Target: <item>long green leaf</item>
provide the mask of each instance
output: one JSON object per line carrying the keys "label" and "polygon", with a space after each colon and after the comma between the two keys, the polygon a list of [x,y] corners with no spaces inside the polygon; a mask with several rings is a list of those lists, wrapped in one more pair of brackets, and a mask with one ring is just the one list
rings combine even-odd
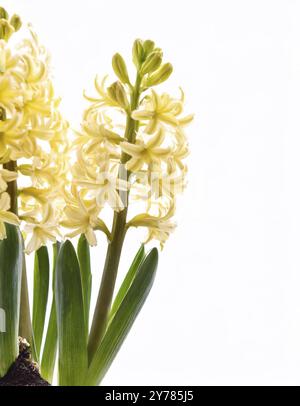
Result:
{"label": "long green leaf", "polygon": [[80,269],[75,250],[71,242],[67,240],[62,245],[58,254],[56,270],[55,298],[56,304],[58,333],[59,351],[59,382],[60,386],[78,386],[83,384],[83,380],[86,375],[88,362],[87,353],[87,343],[85,331],[85,322]]}
{"label": "long green leaf", "polygon": [[41,375],[47,382],[52,383],[54,370],[55,366],[57,351],[57,327],[56,310],[56,306],[54,300],[52,303],[50,315],[45,343],[42,357],[41,366]]}
{"label": "long green leaf", "polygon": [[124,298],[128,290],[131,285],[138,270],[140,265],[144,259],[145,257],[145,251],[144,244],[142,244],[135,257],[132,263],[128,272],[125,277],[123,282],[115,298],[110,312],[109,319],[109,323],[110,323],[118,309]]}
{"label": "long green leaf", "polygon": [[55,280],[55,272],[57,256],[60,247],[60,243],[56,242],[53,246],[53,269],[52,273],[53,285],[53,296],[50,315],[46,337],[43,352],[41,366],[41,374],[44,379],[50,383],[52,382],[56,359],[58,342],[57,344],[57,322],[56,315],[55,292],[54,282]]}
{"label": "long green leaf", "polygon": [[80,266],[81,278],[83,297],[84,308],[85,322],[85,330],[86,336],[88,339],[89,323],[89,318],[90,306],[92,283],[92,277],[90,261],[90,250],[89,245],[84,234],[82,234],[79,239],[78,244],[77,250],[78,258]]}
{"label": "long green leaf", "polygon": [[21,276],[22,274],[22,238],[19,229],[12,225],[6,224],[7,239],[0,241],[0,315],[1,319],[0,340],[0,377],[4,376],[10,366],[15,360],[19,354],[18,343],[18,336],[20,309]]}
{"label": "long green leaf", "polygon": [[48,300],[49,284],[49,258],[48,251],[47,247],[43,246],[35,253],[34,270],[34,279],[33,302],[33,322],[32,320],[36,349],[38,358],[39,360],[44,329],[46,312]]}
{"label": "long green leaf", "polygon": [[158,253],[157,249],[152,249],[140,266],[134,280],[110,324],[104,337],[93,358],[89,368],[85,384],[93,386],[99,384],[103,378],[113,361],[133,324],[149,293],[153,284],[156,272],[158,261]]}
{"label": "long green leaf", "polygon": [[20,311],[19,332],[19,336],[26,339],[29,343],[31,348],[31,354],[34,361],[38,361],[32,324],[31,318],[30,307],[29,295],[27,278],[26,263],[24,249],[24,241],[22,241],[23,245],[22,277],[21,282],[21,296]]}

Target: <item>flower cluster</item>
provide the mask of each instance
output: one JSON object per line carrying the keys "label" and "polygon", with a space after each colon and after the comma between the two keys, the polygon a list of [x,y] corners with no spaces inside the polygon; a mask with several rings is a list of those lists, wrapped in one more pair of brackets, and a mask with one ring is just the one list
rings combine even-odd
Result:
{"label": "flower cluster", "polygon": [[[21,22],[18,16],[9,17],[6,11],[0,7],[0,165],[0,239],[6,238],[4,222],[15,224],[25,222],[24,233],[28,235],[29,241],[26,248],[27,252],[32,252],[48,241],[55,241],[59,233],[57,220],[64,206],[63,199],[63,187],[67,174],[66,151],[68,147],[66,136],[68,125],[59,112],[59,106],[60,100],[55,97],[49,64],[49,57],[45,49],[41,46],[35,33],[29,28],[29,37],[16,44],[10,37],[21,28]],[[13,190],[12,186],[16,181],[19,189]],[[17,200],[17,204],[11,200]],[[14,204],[16,208],[12,210]]]}
{"label": "flower cluster", "polygon": [[[173,221],[177,194],[181,192],[185,184],[186,167],[184,160],[188,153],[188,143],[183,129],[192,119],[192,115],[183,115],[184,95],[180,90],[180,96],[175,98],[166,93],[157,92],[154,87],[166,81],[172,72],[172,65],[163,61],[162,51],[151,41],[136,40],[133,47],[133,59],[136,69],[136,83],[131,83],[125,62],[119,53],[113,57],[112,66],[118,80],[107,86],[107,76],[101,82],[96,76],[95,83],[96,95],[92,97],[85,95],[90,104],[84,113],[80,130],[75,133],[71,143],[66,138],[68,125],[61,115],[59,109],[60,100],[55,97],[49,66],[49,57],[45,49],[40,45],[36,34],[29,29],[29,37],[16,45],[10,38],[22,26],[18,16],[9,17],[6,11],[0,7],[0,240],[6,237],[4,223],[25,224],[23,228],[27,240],[26,251],[31,252],[62,235],[61,228],[66,229],[65,235],[69,238],[84,233],[90,245],[97,245],[95,230],[102,230],[110,240],[113,236],[101,216],[104,206],[110,206],[115,213],[125,213],[126,230],[130,227],[148,227],[148,239],[158,239],[162,246],[175,226]],[[137,201],[142,202],[142,212],[136,215],[133,210]],[[126,221],[132,210],[134,214]]]}
{"label": "flower cluster", "polygon": [[132,112],[133,119],[138,121],[140,130],[137,134],[135,143],[123,142],[120,148],[131,157],[126,164],[127,169],[133,174],[137,172],[139,177],[142,176],[147,198],[147,209],[145,213],[137,215],[129,221],[128,226],[143,226],[148,227],[149,231],[148,241],[153,238],[157,239],[163,245],[175,226],[173,220],[176,204],[176,196],[184,190],[187,168],[183,161],[188,154],[188,143],[183,128],[193,120],[193,115],[182,116],[184,100],[184,95],[181,90],[181,98],[176,99],[165,93],[160,95],[152,89],[150,93],[144,99],[137,110]]}
{"label": "flower cluster", "polygon": [[75,133],[75,138],[71,146],[71,151],[75,151],[76,158],[74,163],[71,167],[72,179],[65,191],[65,198],[66,206],[64,212],[65,216],[61,222],[61,226],[74,230],[66,235],[70,237],[84,233],[90,245],[94,246],[97,242],[94,230],[102,230],[110,239],[110,233],[107,226],[99,216],[102,209],[107,204],[117,211],[123,210],[125,206],[120,195],[120,191],[127,192],[130,184],[125,180],[118,177],[121,155],[120,143],[125,139],[117,131],[115,124],[106,111],[107,106],[119,108],[105,88],[105,79],[101,84],[96,78],[95,86],[99,94],[99,99],[92,99],[92,104],[84,113],[81,131]]}
{"label": "flower cluster", "polygon": [[85,95],[90,104],[84,113],[80,132],[76,132],[72,147],[76,154],[76,161],[72,169],[72,179],[67,191],[67,205],[64,212],[65,217],[61,224],[72,229],[71,236],[84,233],[91,246],[96,244],[95,229],[101,229],[110,238],[107,227],[99,217],[104,206],[108,205],[117,213],[126,210],[127,217],[128,205],[132,210],[136,201],[143,202],[144,207],[142,213],[132,217],[127,223],[126,227],[148,227],[148,240],[157,239],[163,245],[174,228],[173,216],[175,211],[177,194],[183,190],[187,170],[184,160],[188,153],[188,144],[183,128],[192,121],[192,115],[183,115],[184,97],[182,90],[179,98],[175,98],[166,93],[159,93],[152,88],[167,80],[172,72],[172,66],[168,63],[162,64],[162,51],[151,41],[136,40],[133,47],[133,59],[137,72],[136,81],[133,85],[130,80],[125,62],[119,53],[113,57],[112,67],[119,80],[107,86],[107,76],[101,81],[96,77],[95,82],[96,95],[92,97]]}

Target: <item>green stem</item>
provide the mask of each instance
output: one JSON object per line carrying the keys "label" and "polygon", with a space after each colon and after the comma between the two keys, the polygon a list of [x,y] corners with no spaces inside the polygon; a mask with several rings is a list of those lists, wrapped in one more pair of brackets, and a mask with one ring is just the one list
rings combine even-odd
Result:
{"label": "green stem", "polygon": [[[10,198],[11,208],[10,206],[10,211],[18,215],[18,211],[17,194],[17,181],[15,180],[16,181],[9,182],[7,188],[7,193],[9,194]],[[17,171],[17,162],[15,161],[10,161],[2,166],[6,169],[10,171]]]}
{"label": "green stem", "polygon": [[[34,359],[36,359],[36,353],[33,334],[30,312],[30,308],[29,299],[27,279],[26,266],[25,255],[23,251],[23,264],[21,286],[20,316],[19,327],[19,335],[24,338],[30,343]],[[10,211],[17,215],[18,215],[18,193],[17,180],[10,182],[8,182],[7,191],[10,197]],[[9,171],[17,171],[17,161],[10,161],[2,166]]]}
{"label": "green stem", "polygon": [[[88,347],[89,361],[91,361],[106,331],[109,313],[111,307],[122,249],[126,233],[126,221],[128,208],[126,206],[122,211],[114,213],[112,232],[112,237],[107,249],[107,253],[100,287],[89,338]],[[128,142],[135,143],[136,135],[138,128],[138,121],[133,120],[130,112],[127,117],[125,136]],[[136,80],[131,96],[131,111],[137,109],[139,103],[141,78],[138,73]],[[123,165],[131,158],[126,154],[122,154],[121,161]],[[130,176],[128,172],[127,179]]]}

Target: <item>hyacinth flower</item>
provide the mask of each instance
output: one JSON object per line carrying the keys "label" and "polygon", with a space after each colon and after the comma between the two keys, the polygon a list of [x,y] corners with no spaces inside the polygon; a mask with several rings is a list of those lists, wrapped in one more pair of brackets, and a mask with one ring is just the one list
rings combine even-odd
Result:
{"label": "hyacinth flower", "polygon": [[[175,228],[174,220],[177,195],[183,191],[186,183],[188,144],[184,130],[193,117],[184,113],[184,92],[179,88],[176,97],[160,91],[160,85],[167,81],[173,70],[172,65],[164,62],[162,50],[149,40],[136,40],[133,45],[132,55],[135,77],[130,78],[125,61],[119,53],[111,58],[115,80],[95,78],[94,94],[84,93],[88,105],[82,116],[81,127],[71,131],[59,108],[60,100],[55,95],[51,75],[49,55],[31,28],[24,30],[18,15],[10,17],[4,8],[0,8],[0,278],[0,308],[4,310],[7,330],[0,334],[0,384],[14,384],[12,377],[22,354],[27,353],[26,364],[32,362],[35,377],[28,378],[28,385],[54,383],[65,386],[98,385],[106,374],[144,303],[153,284],[158,263],[158,248],[146,249],[149,244],[162,248]],[[130,268],[116,293],[115,288],[124,241],[127,233],[139,227],[146,231]],[[90,249],[97,250],[98,233],[104,233],[107,240],[107,251],[101,280],[92,280]],[[27,274],[25,265],[28,255],[34,255],[33,284],[33,309],[30,308]],[[94,310],[90,306],[92,283],[100,290]],[[17,31],[23,32],[23,39],[16,41],[18,36]],[[58,362],[58,379],[53,373]]]}

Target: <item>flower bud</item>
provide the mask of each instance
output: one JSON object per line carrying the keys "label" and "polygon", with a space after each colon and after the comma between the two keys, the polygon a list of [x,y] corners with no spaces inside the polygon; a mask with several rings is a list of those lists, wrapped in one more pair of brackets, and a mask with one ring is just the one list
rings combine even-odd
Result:
{"label": "flower bud", "polygon": [[117,53],[113,56],[112,61],[112,66],[115,73],[121,81],[122,82],[128,84],[130,84],[130,82],[126,65],[124,60],[120,54]]}
{"label": "flower bud", "polygon": [[142,40],[138,39],[134,42],[132,51],[133,61],[137,69],[138,68],[139,68],[142,63],[144,59],[144,55],[143,44]]}
{"label": "flower bud", "polygon": [[160,66],[162,62],[162,52],[160,51],[154,51],[148,56],[146,60],[142,65],[140,72],[143,76],[144,75],[148,73],[151,73],[157,70]]}
{"label": "flower bud", "polygon": [[118,81],[112,84],[107,90],[109,96],[121,107],[125,110],[129,109],[129,104],[125,90],[122,84]]}
{"label": "flower bud", "polygon": [[147,88],[148,87],[155,86],[162,83],[168,79],[172,73],[173,69],[172,65],[169,63],[165,63],[167,64],[162,65],[159,69],[147,77],[145,84]]}
{"label": "flower bud", "polygon": [[8,21],[2,18],[1,20],[0,18],[0,39],[3,39],[7,41],[15,31],[13,27],[9,23]]}
{"label": "flower bud", "polygon": [[143,44],[143,47],[145,55],[147,56],[151,53],[152,53],[155,47],[155,43],[151,40],[145,40]]}
{"label": "flower bud", "polygon": [[0,7],[0,19],[8,19],[9,17],[9,16],[6,10],[2,7]]}
{"label": "flower bud", "polygon": [[15,14],[11,17],[10,22],[10,23],[14,28],[16,33],[20,28],[21,28],[22,24],[21,18],[17,15]]}

